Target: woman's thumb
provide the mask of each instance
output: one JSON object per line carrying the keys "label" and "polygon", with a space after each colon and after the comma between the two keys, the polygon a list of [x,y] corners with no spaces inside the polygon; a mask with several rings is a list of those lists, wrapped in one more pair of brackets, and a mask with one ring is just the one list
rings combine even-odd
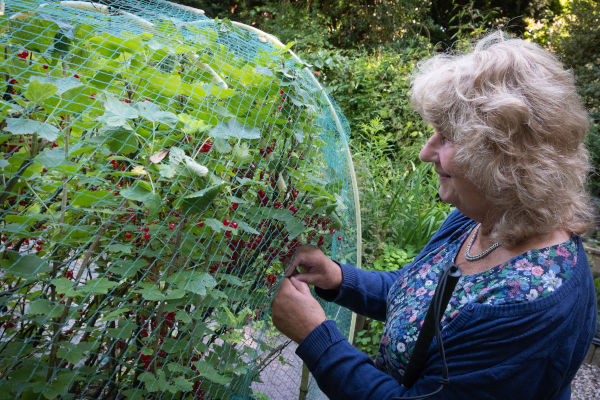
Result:
{"label": "woman's thumb", "polygon": [[310,289],[308,285],[304,282],[299,279],[295,276],[293,276],[289,278],[293,286],[299,291],[305,294],[310,294]]}

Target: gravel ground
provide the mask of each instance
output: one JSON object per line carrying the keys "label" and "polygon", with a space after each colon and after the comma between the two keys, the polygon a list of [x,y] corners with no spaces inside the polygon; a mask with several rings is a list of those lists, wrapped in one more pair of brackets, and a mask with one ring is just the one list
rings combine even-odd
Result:
{"label": "gravel ground", "polygon": [[600,367],[590,364],[583,363],[578,371],[572,383],[572,394],[571,398],[574,400],[600,400]]}

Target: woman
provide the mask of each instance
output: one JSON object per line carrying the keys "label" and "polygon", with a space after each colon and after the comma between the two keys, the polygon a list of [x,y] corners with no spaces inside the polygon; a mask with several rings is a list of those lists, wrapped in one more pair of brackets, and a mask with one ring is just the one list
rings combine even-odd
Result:
{"label": "woman", "polygon": [[[289,279],[285,278],[271,308],[276,327],[299,344],[297,354],[303,359],[324,392],[332,399],[389,399],[432,393],[439,385],[442,363],[435,340],[429,350],[426,364],[417,382],[410,389],[400,384],[442,268],[454,262],[463,271],[440,323],[450,379],[435,399],[570,399],[570,383],[586,353],[596,326],[596,302],[591,275],[580,237],[593,220],[584,184],[589,167],[588,154],[583,144],[588,118],[576,93],[572,75],[550,54],[537,45],[495,33],[479,41],[471,53],[460,55],[438,55],[420,64],[412,81],[412,104],[435,131],[420,152],[420,160],[431,163],[440,180],[439,198],[457,207],[413,262],[401,270],[390,272],[368,272],[335,263],[315,248],[304,247],[296,254]],[[311,295],[307,284],[315,285],[317,294],[366,316],[386,321],[376,362],[350,345]]]}

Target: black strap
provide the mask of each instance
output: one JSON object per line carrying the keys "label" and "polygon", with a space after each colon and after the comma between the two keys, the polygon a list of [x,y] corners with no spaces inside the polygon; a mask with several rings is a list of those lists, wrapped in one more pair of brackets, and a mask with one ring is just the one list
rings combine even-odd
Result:
{"label": "black strap", "polygon": [[[439,334],[441,319],[448,304],[457,282],[462,274],[460,269],[456,264],[452,263],[445,267],[439,280],[433,297],[426,314],[425,319],[420,331],[403,378],[402,384],[408,388],[412,387],[421,374],[426,362],[429,348],[436,332]],[[442,380],[445,384],[448,378],[448,374],[443,347],[441,340],[438,340],[438,346],[442,357],[444,370],[442,376]]]}

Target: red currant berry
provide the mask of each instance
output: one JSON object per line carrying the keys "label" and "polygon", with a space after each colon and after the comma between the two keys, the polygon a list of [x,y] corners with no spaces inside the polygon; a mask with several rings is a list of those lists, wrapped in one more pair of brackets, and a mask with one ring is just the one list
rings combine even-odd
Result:
{"label": "red currant berry", "polygon": [[231,225],[232,228],[236,229],[238,227],[238,223],[236,222],[232,222]]}
{"label": "red currant berry", "polygon": [[125,235],[126,238],[129,239],[133,236],[132,235],[131,232],[126,232]]}
{"label": "red currant berry", "polygon": [[151,236],[149,233],[145,233],[144,235],[144,239],[149,240]]}
{"label": "red currant berry", "polygon": [[208,141],[207,141],[201,146],[200,151],[202,153],[206,153],[210,151],[212,147],[213,143],[214,142]]}

